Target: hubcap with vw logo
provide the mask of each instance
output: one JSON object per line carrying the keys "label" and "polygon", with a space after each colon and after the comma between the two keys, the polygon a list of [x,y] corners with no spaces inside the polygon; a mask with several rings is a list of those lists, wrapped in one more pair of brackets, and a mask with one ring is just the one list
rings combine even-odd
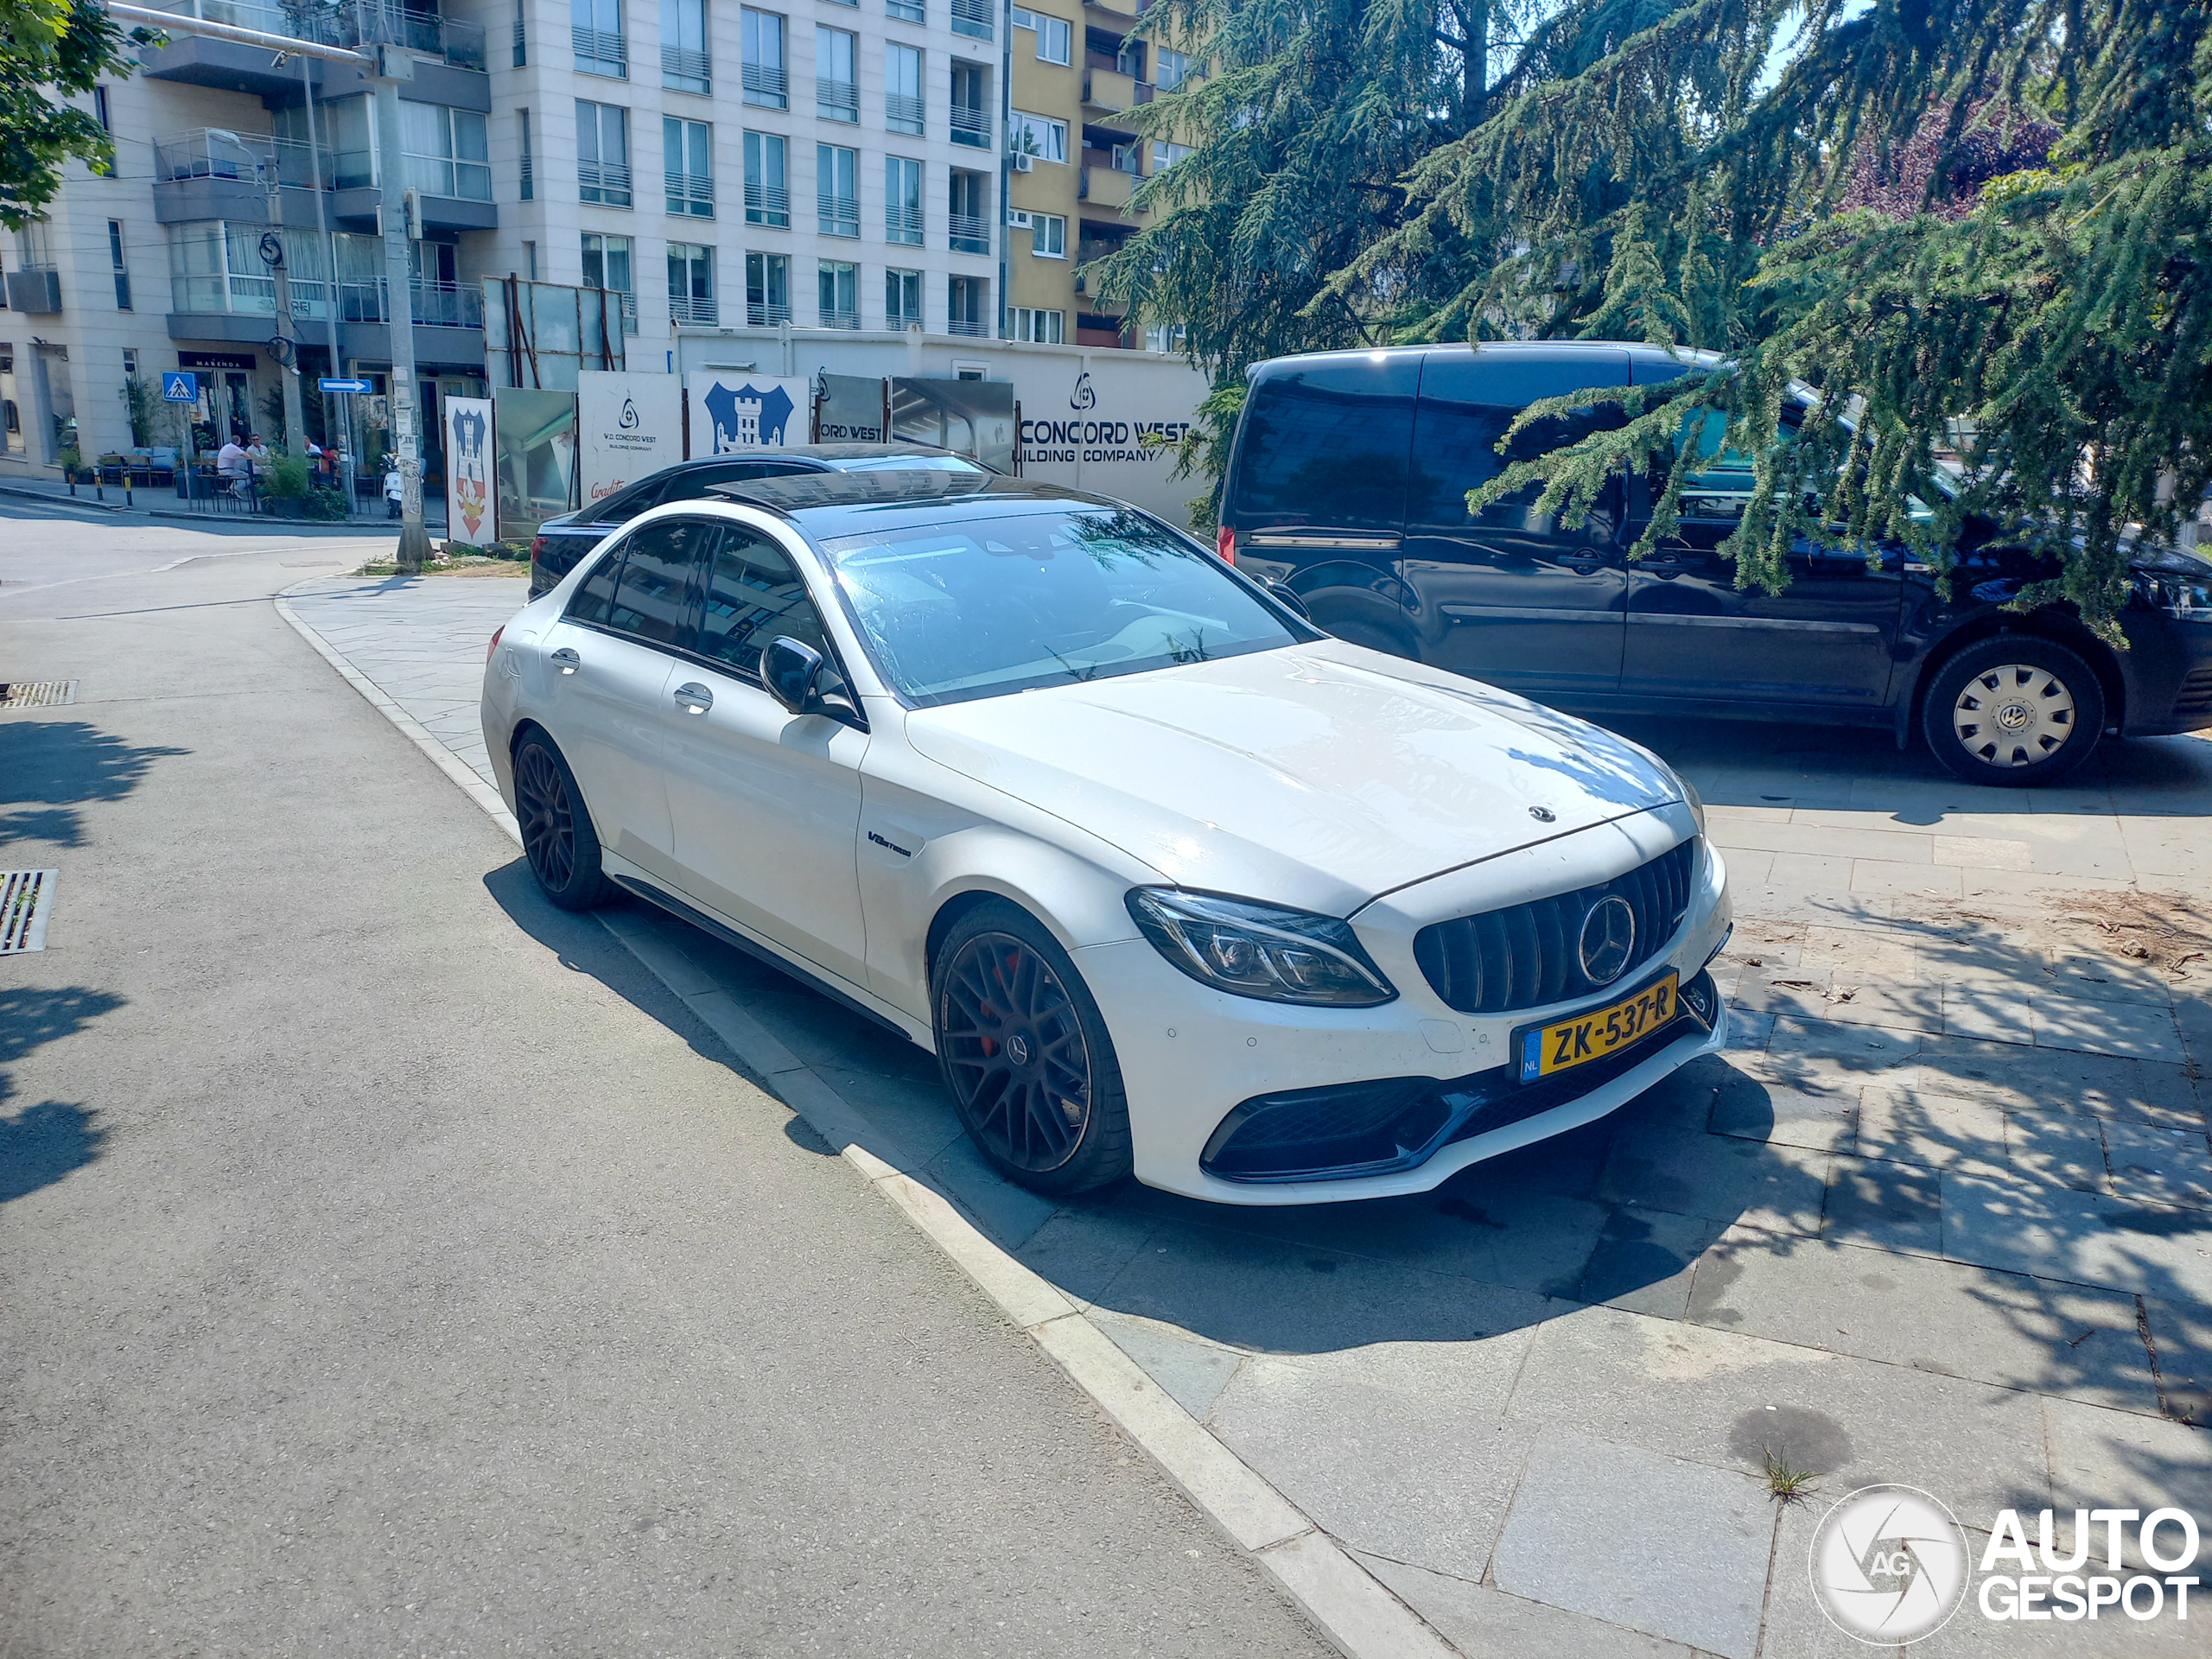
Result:
{"label": "hubcap with vw logo", "polygon": [[1610,984],[1625,970],[1633,955],[1637,935],[1636,915],[1632,906],[1619,894],[1610,894],[1599,899],[1586,914],[1578,938],[1579,960],[1582,971],[1593,986]]}

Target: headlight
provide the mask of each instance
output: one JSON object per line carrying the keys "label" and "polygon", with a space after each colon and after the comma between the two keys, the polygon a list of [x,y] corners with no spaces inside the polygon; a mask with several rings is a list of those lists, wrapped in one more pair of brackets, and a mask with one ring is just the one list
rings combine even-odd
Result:
{"label": "headlight", "polygon": [[1690,782],[1678,774],[1676,779],[1682,791],[1684,800],[1691,811],[1699,834],[1705,835],[1707,828],[1707,816],[1704,804],[1699,792]]}
{"label": "headlight", "polygon": [[1127,906],[1138,926],[1169,963],[1191,977],[1217,989],[1265,1001],[1344,1007],[1371,1006],[1392,1001],[1397,994],[1361,948],[1350,925],[1342,919],[1228,897],[1161,888],[1138,888],[1127,893]]}
{"label": "headlight", "polygon": [[2133,578],[2137,594],[2145,604],[2183,620],[2212,620],[2212,582],[2197,581],[2165,573],[2138,572]]}

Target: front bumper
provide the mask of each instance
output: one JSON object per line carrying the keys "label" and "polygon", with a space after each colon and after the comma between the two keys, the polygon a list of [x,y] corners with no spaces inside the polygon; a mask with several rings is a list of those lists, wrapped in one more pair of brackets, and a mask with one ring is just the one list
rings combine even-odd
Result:
{"label": "front bumper", "polygon": [[2119,657],[2127,698],[2120,728],[2127,736],[2176,734],[2212,728],[2212,620],[2177,617],[2158,611],[2139,608],[2125,613],[2122,623],[2131,647]]}
{"label": "front bumper", "polygon": [[[1135,1176],[1147,1185],[1212,1201],[1256,1206],[1336,1202],[1428,1191],[1470,1165],[1605,1116],[1696,1056],[1718,1051],[1726,1042],[1726,1011],[1714,995],[1710,1019],[1669,1026],[1611,1062],[1526,1087],[1507,1081],[1513,1031],[1576,1011],[1573,1005],[1487,1016],[1460,1014],[1444,1006],[1418,974],[1393,973],[1399,999],[1373,1009],[1308,1009],[1226,995],[1193,986],[1141,939],[1080,949],[1077,960],[1112,1033],[1128,1101]],[[1243,1170],[1235,1179],[1221,1173],[1225,1121],[1249,1102],[1307,1092],[1376,1097],[1374,1139],[1321,1177]],[[1639,981],[1673,968],[1687,992],[1725,941],[1731,924],[1723,861],[1707,842],[1687,917],[1663,952],[1643,966]],[[1419,1146],[1381,1145],[1383,1129],[1421,1130]]]}

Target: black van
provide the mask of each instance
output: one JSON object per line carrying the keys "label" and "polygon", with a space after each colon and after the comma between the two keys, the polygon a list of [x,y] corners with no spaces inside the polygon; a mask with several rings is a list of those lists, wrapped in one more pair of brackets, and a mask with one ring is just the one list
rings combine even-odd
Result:
{"label": "black van", "polygon": [[1987,524],[1963,550],[1949,601],[1937,597],[1928,567],[1892,546],[1879,564],[1800,541],[1782,594],[1736,588],[1733,563],[1718,553],[1751,486],[1751,461],[1724,448],[1718,416],[1700,439],[1708,458],[1686,493],[1681,530],[1632,566],[1624,555],[1649,521],[1650,480],[1618,478],[1586,522],[1573,530],[1532,510],[1538,486],[1473,514],[1465,497],[1512,459],[1541,454],[1622,413],[1605,404],[1527,429],[1503,457],[1496,446],[1527,404],[1586,387],[1653,384],[1714,359],[1634,343],[1563,342],[1408,347],[1286,357],[1255,366],[1224,480],[1219,547],[1244,569],[1294,591],[1319,625],[1343,638],[1588,712],[1656,711],[1893,727],[1901,744],[1916,725],[1948,769],[1971,782],[2014,786],[2053,783],[2083,762],[2106,730],[2147,735],[2212,728],[2212,564],[2184,551],[2143,550],[2123,626],[2133,649],[2113,652],[2062,607],[2014,615],[1999,607],[2050,567],[1999,541]]}

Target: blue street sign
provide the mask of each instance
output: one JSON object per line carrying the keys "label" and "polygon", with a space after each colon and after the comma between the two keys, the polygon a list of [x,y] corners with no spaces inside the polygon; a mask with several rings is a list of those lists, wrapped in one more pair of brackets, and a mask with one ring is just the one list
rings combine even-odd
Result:
{"label": "blue street sign", "polygon": [[163,400],[176,403],[190,403],[197,401],[199,395],[196,372],[180,371],[162,371],[162,375]]}
{"label": "blue street sign", "polygon": [[325,377],[318,380],[319,390],[324,392],[340,393],[370,393],[372,390],[372,384],[365,378]]}

